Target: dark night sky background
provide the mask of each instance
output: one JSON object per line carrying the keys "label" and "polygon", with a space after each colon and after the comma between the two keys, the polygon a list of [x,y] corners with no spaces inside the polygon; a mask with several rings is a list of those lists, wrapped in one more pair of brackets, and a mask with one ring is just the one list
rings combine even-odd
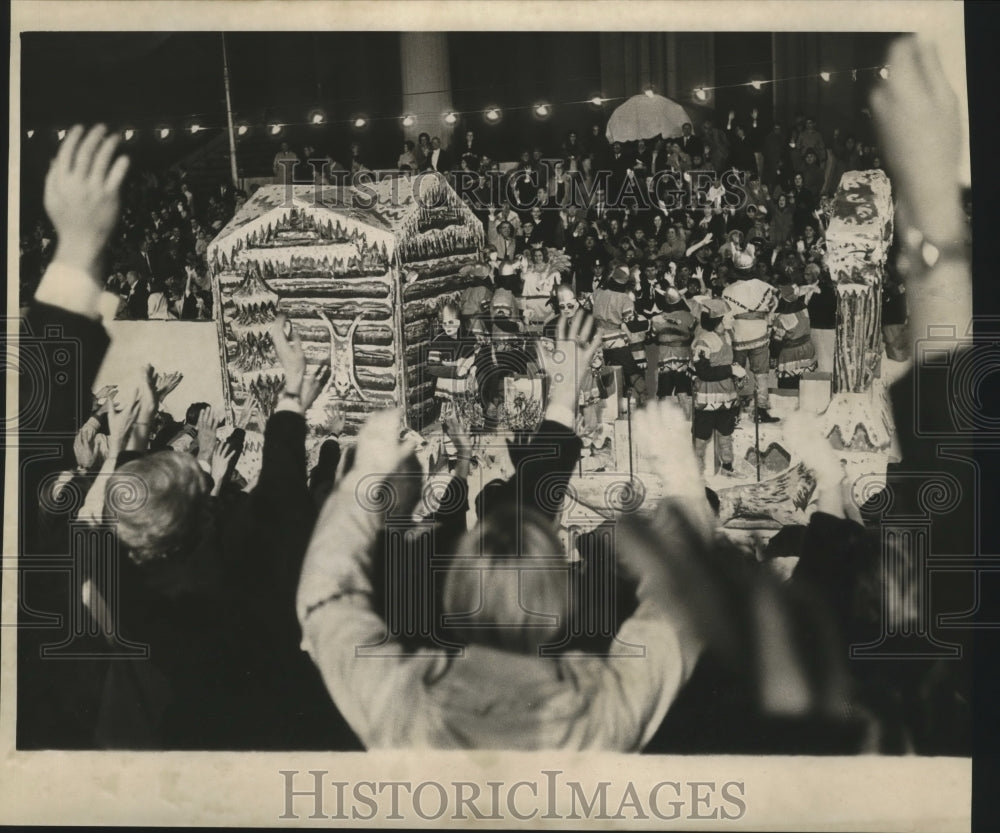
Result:
{"label": "dark night sky background", "polygon": [[[22,126],[59,127],[78,121],[107,120],[110,124],[152,127],[164,123],[183,128],[185,119],[199,113],[205,123],[223,126],[225,110],[220,33],[32,33],[22,36]],[[234,115],[253,123],[304,120],[310,106],[323,105],[332,120],[351,119],[360,112],[376,120],[361,138],[374,165],[394,163],[403,137],[398,120],[402,107],[398,34],[377,32],[337,33],[227,33]],[[587,99],[601,91],[596,33],[465,33],[451,40],[451,74],[454,108],[480,110],[489,103],[508,108],[544,99],[555,102]],[[530,113],[505,112],[504,120],[490,132],[500,141],[528,134],[532,142],[566,130],[570,123],[584,125],[594,115],[588,105],[577,105],[575,113],[557,112],[536,137]],[[334,157],[344,153],[354,135],[352,128],[331,125],[325,138]],[[209,137],[178,137],[188,148]],[[182,154],[184,147],[174,147],[166,155]],[[476,126],[485,130],[480,116]]]}
{"label": "dark night sky background", "polygon": [[[140,132],[128,149],[138,167],[164,168],[214,140],[219,153],[224,153],[225,101],[220,32],[62,32],[34,32],[21,35],[22,128],[36,128],[35,138],[22,141],[21,192],[26,201],[36,194],[56,144],[55,129],[76,123],[104,121],[114,128],[134,127]],[[364,161],[372,168],[394,167],[402,144],[402,86],[398,32],[239,32],[226,34],[235,120],[258,126],[236,148],[242,176],[269,175],[277,142],[262,125],[275,121],[289,125],[282,136],[298,151],[306,142],[344,162],[352,140],[361,141]],[[571,128],[586,134],[592,122],[604,122],[617,102],[596,108],[586,101],[601,93],[601,42],[597,32],[459,32],[448,34],[453,107],[458,111],[475,111],[456,126],[456,135],[472,127],[494,158],[515,159],[519,150],[536,144],[553,151]],[[765,32],[717,33],[715,55],[716,84],[732,84],[770,75],[771,35]],[[723,112],[732,106],[749,109],[747,88],[718,91],[716,105]],[[830,34],[828,39],[872,39],[872,54],[884,51],[884,35]],[[302,124],[313,106],[322,106],[332,123],[319,127]],[[556,104],[548,121],[535,120],[529,105],[542,100]],[[486,125],[481,112],[488,106],[500,106],[504,116],[498,125]],[[154,138],[154,127],[169,126],[175,130],[167,142]],[[765,120],[770,116],[770,95],[756,93]],[[183,131],[194,120],[212,128],[195,135]],[[373,120],[360,132],[351,123],[361,113]]]}

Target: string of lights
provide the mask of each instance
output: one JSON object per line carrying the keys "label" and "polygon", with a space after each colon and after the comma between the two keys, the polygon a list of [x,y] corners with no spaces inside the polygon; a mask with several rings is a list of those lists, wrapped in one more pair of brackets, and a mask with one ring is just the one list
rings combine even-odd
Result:
{"label": "string of lights", "polygon": [[[280,137],[287,128],[306,126],[349,125],[356,130],[363,131],[376,122],[398,121],[405,127],[411,127],[418,123],[428,124],[437,119],[447,126],[454,126],[462,119],[480,115],[488,125],[497,125],[502,119],[504,113],[531,110],[535,119],[544,120],[549,118],[557,107],[588,105],[599,108],[609,103],[620,101],[625,98],[596,96],[584,100],[560,102],[556,104],[546,101],[511,107],[488,106],[484,109],[468,110],[449,110],[442,113],[424,113],[406,112],[399,116],[383,116],[373,117],[359,112],[348,118],[332,119],[323,107],[312,107],[303,121],[268,120],[257,124],[246,119],[237,120],[233,128],[238,138],[243,138],[255,131],[262,131],[274,138]],[[882,79],[889,78],[889,65],[831,71],[825,70],[815,74],[767,79],[757,79],[746,82],[696,87],[692,92],[692,100],[699,102],[707,102],[711,93],[718,90],[745,88],[761,91],[765,86],[791,81],[818,79],[825,83],[832,83],[835,77],[849,75],[852,81],[858,81],[858,72],[873,72]],[[193,135],[206,131],[225,129],[225,115],[215,118],[186,117],[184,127],[178,128],[164,121],[143,127],[132,124],[120,128],[125,143],[136,140],[140,135],[148,134],[160,141],[167,141],[175,135],[185,133]],[[35,127],[30,127],[23,132],[28,140],[44,132]],[[66,127],[48,128],[61,141],[66,133]],[[646,96],[654,97],[657,93],[651,85],[642,90]]]}

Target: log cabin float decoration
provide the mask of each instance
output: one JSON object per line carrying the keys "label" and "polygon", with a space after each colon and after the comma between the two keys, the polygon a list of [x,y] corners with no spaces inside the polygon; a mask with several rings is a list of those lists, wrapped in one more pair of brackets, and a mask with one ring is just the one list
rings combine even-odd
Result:
{"label": "log cabin float decoration", "polygon": [[434,385],[420,364],[441,306],[477,280],[466,267],[478,261],[483,245],[483,226],[439,173],[396,176],[362,186],[269,185],[258,189],[209,245],[208,260],[213,278],[226,407],[232,420],[246,426],[249,452],[258,451],[264,427],[285,381],[269,332],[277,314],[284,313],[302,341],[310,371],[329,361],[331,379],[306,416],[312,436],[322,437],[333,409],[346,414],[345,439],[355,435],[369,413],[389,407],[405,407],[407,427],[420,429],[433,403]]}

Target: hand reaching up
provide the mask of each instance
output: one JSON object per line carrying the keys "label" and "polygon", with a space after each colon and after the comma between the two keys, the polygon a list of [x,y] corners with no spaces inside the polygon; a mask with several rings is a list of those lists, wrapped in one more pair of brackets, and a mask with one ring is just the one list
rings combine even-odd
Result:
{"label": "hand reaching up", "polygon": [[94,394],[94,400],[95,406],[93,412],[94,416],[99,416],[108,412],[110,408],[118,389],[117,385],[105,385]]}
{"label": "hand reaching up", "polygon": [[[286,377],[285,388],[287,392],[297,395],[301,393],[306,371],[306,359],[301,342],[296,332],[288,323],[285,315],[279,314],[276,318],[271,328],[271,335],[275,350]],[[286,335],[286,326],[289,331]]]}
{"label": "hand reaching up", "polygon": [[201,410],[196,425],[196,429],[198,445],[198,459],[209,463],[215,446],[217,428],[212,407],[208,407]]}
{"label": "hand reaching up", "polygon": [[218,496],[229,472],[230,465],[236,453],[235,449],[225,442],[217,441],[212,452],[210,471],[213,482],[212,496]]}
{"label": "hand reaching up", "polygon": [[339,437],[344,431],[346,424],[346,415],[342,408],[337,406],[328,411],[328,419],[326,427],[329,433],[334,436]]}
{"label": "hand reaching up", "polygon": [[460,457],[463,452],[470,453],[472,448],[472,443],[466,428],[463,424],[457,413],[453,411],[443,422],[443,428],[454,444]]}
{"label": "hand reaching up", "polygon": [[172,392],[179,384],[183,378],[183,374],[177,371],[169,373],[164,373],[156,372],[155,375],[154,385],[157,402],[162,402],[168,394]]}
{"label": "hand reaching up", "polygon": [[416,450],[416,442],[413,436],[402,437],[403,417],[401,409],[389,409],[373,414],[368,420],[359,433],[357,438],[355,465],[352,471],[360,475],[378,474],[386,476],[394,472],[403,460]]}
{"label": "hand reaching up", "polygon": [[133,428],[139,416],[140,408],[140,400],[135,390],[131,396],[123,397],[121,402],[115,400],[111,401],[108,411],[109,439],[109,458],[116,457],[126,446]]}
{"label": "hand reaching up", "polygon": [[817,509],[842,518],[845,513],[843,482],[845,478],[845,470],[839,456],[819,429],[818,419],[815,415],[799,410],[785,418],[783,424],[783,435],[793,458],[797,458],[817,477]]}
{"label": "hand reaching up", "polygon": [[87,272],[96,278],[98,274],[100,257],[118,221],[120,212],[120,188],[129,166],[128,156],[113,158],[121,137],[117,133],[109,135],[104,125],[98,125],[85,132],[82,125],[76,125],[68,131],[49,169],[44,187],[44,206],[56,230],[58,238],[56,260]]}
{"label": "hand reaching up", "polygon": [[311,406],[321,392],[326,388],[331,376],[331,369],[329,364],[324,363],[316,368],[314,372],[306,375],[301,385],[300,400],[303,411],[307,411]]}
{"label": "hand reaching up", "polygon": [[[871,94],[872,109],[880,140],[891,167],[893,179],[908,214],[906,219],[927,235],[961,236],[961,224],[959,212],[958,168],[961,134],[958,100],[944,73],[935,47],[912,36],[897,38],[890,47],[887,62],[891,66],[889,78],[879,83]],[[922,125],[920,130],[912,130],[913,125]],[[926,175],[931,169],[936,175]]]}
{"label": "hand reaching up", "polygon": [[582,384],[590,380],[590,364],[601,344],[600,332],[595,332],[593,317],[579,310],[572,319],[561,318],[558,323],[555,349],[550,353],[538,351],[549,381],[548,407],[568,408],[575,416]]}
{"label": "hand reaching up", "polygon": [[633,414],[633,431],[635,436],[649,439],[643,445],[643,455],[663,483],[663,497],[693,497],[704,500],[704,485],[690,438],[691,432],[690,421],[679,404],[671,398],[649,402]]}

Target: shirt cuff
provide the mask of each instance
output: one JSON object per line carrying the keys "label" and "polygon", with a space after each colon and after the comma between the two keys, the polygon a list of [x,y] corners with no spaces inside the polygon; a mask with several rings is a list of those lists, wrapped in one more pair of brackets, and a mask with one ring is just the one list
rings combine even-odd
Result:
{"label": "shirt cuff", "polygon": [[103,290],[88,272],[73,266],[55,260],[47,268],[35,293],[35,300],[40,303],[44,303],[96,320],[100,317],[100,301]]}
{"label": "shirt cuff", "polygon": [[547,408],[545,414],[545,420],[555,422],[574,430],[576,426],[576,415],[573,410],[563,405],[555,404],[550,404]]}

